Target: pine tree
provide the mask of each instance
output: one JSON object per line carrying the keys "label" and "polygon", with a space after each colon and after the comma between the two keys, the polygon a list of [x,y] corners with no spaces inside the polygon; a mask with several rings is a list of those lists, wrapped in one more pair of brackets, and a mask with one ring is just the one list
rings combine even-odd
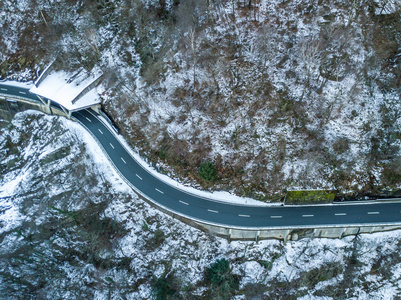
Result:
{"label": "pine tree", "polygon": [[206,181],[213,181],[216,177],[216,171],[212,162],[211,162],[208,161],[201,164],[198,172],[200,177]]}

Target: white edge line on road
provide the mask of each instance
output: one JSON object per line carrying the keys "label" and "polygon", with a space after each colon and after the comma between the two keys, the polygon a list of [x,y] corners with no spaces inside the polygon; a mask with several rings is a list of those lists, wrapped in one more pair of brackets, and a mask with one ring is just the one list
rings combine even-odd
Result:
{"label": "white edge line on road", "polygon": [[[111,163],[124,181],[135,191],[140,195],[157,206],[168,211],[170,211],[190,220],[194,220],[199,222],[203,224],[215,226],[221,226],[222,224],[226,226],[230,226],[230,225],[222,223],[218,223],[209,221],[205,221],[192,216],[190,216],[184,213],[181,213],[173,209],[167,207],[144,194],[129,181],[121,173],[102,146],[100,142],[99,145],[106,156],[107,156]],[[251,226],[251,230],[274,230],[278,228],[281,229],[308,229],[311,227],[307,225],[298,225],[290,227],[284,226],[270,226],[256,227],[252,227]],[[401,222],[382,222],[378,223],[350,223],[350,225],[361,227],[362,226],[390,226],[401,225]],[[343,225],[321,225],[318,227],[325,228],[343,228]],[[249,230],[250,227],[240,226],[232,226],[231,224],[231,228],[243,230]],[[87,129],[94,139],[98,141],[96,137],[85,125],[86,124],[81,123],[82,126]],[[179,200],[182,204],[190,205],[180,200]]]}
{"label": "white edge line on road", "polygon": [[302,217],[314,217],[314,215],[302,215]]}
{"label": "white edge line on road", "polygon": [[276,216],[270,216],[270,218],[282,218],[282,216],[274,215]]}
{"label": "white edge line on road", "polygon": [[[192,217],[182,213],[180,213],[157,202],[144,194],[129,182],[121,173],[114,163],[114,162],[110,157],[94,134],[84,124],[80,122],[83,127],[91,134],[95,141],[97,141],[100,147],[104,153],[116,170],[117,172],[127,184],[133,188],[137,193],[141,195],[146,199],[160,207],[169,211],[175,212],[177,214],[190,219],[198,221],[204,224],[220,226],[222,225],[220,223],[210,222]],[[401,225],[401,222],[387,222],[373,223],[366,222],[368,223],[350,223],[351,225],[358,226],[367,226],[371,225],[378,226],[388,226]],[[261,230],[281,228],[290,229],[290,227],[280,226],[269,226],[267,227],[252,227],[252,229],[257,229]],[[340,228],[344,225],[336,225],[321,225],[322,228]],[[248,230],[248,227],[239,226],[235,226],[231,225],[232,228]],[[291,228],[310,228],[307,226],[299,225],[297,226],[291,226]],[[36,102],[39,100],[28,100],[31,101]],[[379,213],[378,211],[374,213]],[[75,117],[75,119],[79,122]]]}
{"label": "white edge line on road", "polygon": [[206,210],[213,213],[218,213],[218,211],[209,209]]}
{"label": "white edge line on road", "polygon": [[115,149],[112,143],[109,143],[112,148]]}
{"label": "white edge line on road", "polygon": [[345,213],[335,213],[335,216],[344,216],[347,214]]}
{"label": "white edge line on road", "polygon": [[246,215],[240,214],[237,216],[242,217],[250,217],[250,215]]}
{"label": "white edge line on road", "polygon": [[142,177],[141,178],[138,174],[134,174],[141,180],[143,180]]}
{"label": "white edge line on road", "polygon": [[126,162],[121,156],[121,160],[126,164]]}
{"label": "white edge line on road", "polygon": [[162,194],[164,194],[164,192],[156,188],[155,189],[155,190]]}
{"label": "white edge line on road", "polygon": [[367,212],[367,214],[371,215],[375,214],[379,214],[379,212]]}
{"label": "white edge line on road", "polygon": [[[119,143],[125,150],[142,169],[158,179],[171,186],[172,187],[176,188],[176,184],[173,184],[169,181],[161,178],[154,175],[151,170],[148,169],[149,165],[148,163],[146,167],[133,156],[131,152],[136,154],[134,155],[140,155],[137,153],[135,153],[133,149],[129,148],[129,146],[119,141],[120,136],[110,124],[106,121],[104,121],[95,114],[91,109],[87,109],[86,111],[96,118],[115,138]],[[179,190],[185,194],[195,196],[207,200],[219,203],[225,203],[223,204],[229,203],[230,205],[234,205],[240,207],[245,207],[249,206],[256,207],[271,207],[268,205],[262,205],[264,206],[256,205],[249,205],[235,202],[231,203],[214,198],[210,198],[210,196],[199,195],[195,192],[191,192],[180,188]],[[89,131],[91,131],[83,123],[82,125]],[[273,207],[277,207],[275,204]],[[103,119],[105,118],[100,115]]]}
{"label": "white edge line on road", "polygon": [[181,203],[187,205],[188,205],[190,204],[181,200],[178,201]]}
{"label": "white edge line on road", "polygon": [[98,130],[102,135],[103,133],[99,128]]}

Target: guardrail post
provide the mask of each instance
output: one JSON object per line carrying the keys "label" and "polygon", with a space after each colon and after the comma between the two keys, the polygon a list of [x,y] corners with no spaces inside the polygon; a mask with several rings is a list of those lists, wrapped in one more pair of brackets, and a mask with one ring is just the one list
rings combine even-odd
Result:
{"label": "guardrail post", "polygon": [[255,241],[257,242],[259,238],[260,232],[260,230],[258,230],[257,232],[256,230],[256,234]]}
{"label": "guardrail post", "polygon": [[44,112],[48,114],[52,114],[51,107],[50,108],[51,102],[50,100],[44,101],[46,100],[41,97],[42,96],[36,95],[38,98],[42,103],[44,107]]}
{"label": "guardrail post", "polygon": [[36,95],[39,99],[44,105],[47,105],[46,101],[39,95]]}
{"label": "guardrail post", "polygon": [[69,119],[71,119],[71,111],[70,111],[66,109],[62,106],[60,104],[60,106],[64,113],[67,117]]}
{"label": "guardrail post", "polygon": [[231,238],[232,229],[231,228],[227,230],[227,238],[230,244]]}
{"label": "guardrail post", "polygon": [[346,228],[342,228],[342,229],[339,235],[339,239],[342,239],[344,232],[345,234]]}
{"label": "guardrail post", "polygon": [[99,104],[89,107],[96,112],[96,113],[101,114],[101,108],[100,104]]}
{"label": "guardrail post", "polygon": [[53,114],[51,108],[51,102],[49,99],[47,102],[46,109],[46,113],[53,115],[51,114]]}
{"label": "guardrail post", "polygon": [[288,236],[290,232],[290,231],[288,228],[286,231],[285,229],[284,238],[284,245],[287,241]]}

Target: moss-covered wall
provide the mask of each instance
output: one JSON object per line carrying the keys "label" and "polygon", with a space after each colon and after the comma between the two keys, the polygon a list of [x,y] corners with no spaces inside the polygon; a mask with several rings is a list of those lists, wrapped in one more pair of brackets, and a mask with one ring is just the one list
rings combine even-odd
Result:
{"label": "moss-covered wall", "polygon": [[335,193],[331,191],[321,190],[302,190],[300,191],[288,191],[286,196],[285,203],[286,204],[298,205],[309,204],[322,204],[334,202],[333,201],[335,197]]}

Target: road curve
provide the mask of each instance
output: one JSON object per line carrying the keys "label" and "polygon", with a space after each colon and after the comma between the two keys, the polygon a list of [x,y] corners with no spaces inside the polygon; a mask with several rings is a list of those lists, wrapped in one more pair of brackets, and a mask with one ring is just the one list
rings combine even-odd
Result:
{"label": "road curve", "polygon": [[[114,132],[99,119],[96,113],[89,109],[73,113],[72,117],[82,124],[94,137],[119,173],[139,193],[156,204],[172,212],[187,218],[203,223],[232,228],[253,229],[257,230],[273,228],[303,228],[357,226],[394,225],[401,224],[401,203],[385,202],[366,204],[344,204],[321,206],[304,206],[300,207],[286,206],[263,207],[257,206],[232,204],[210,200],[178,189],[162,181],[147,171],[130,155],[116,137]],[[0,96],[12,98],[25,98],[32,101],[39,101],[39,99],[25,88],[11,86],[0,83]]]}

